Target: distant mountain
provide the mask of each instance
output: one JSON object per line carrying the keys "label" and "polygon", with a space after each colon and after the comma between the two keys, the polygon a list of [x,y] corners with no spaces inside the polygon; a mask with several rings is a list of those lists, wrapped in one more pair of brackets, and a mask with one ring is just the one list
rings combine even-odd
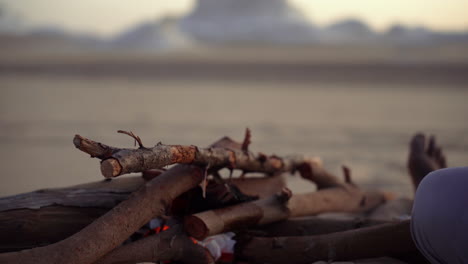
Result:
{"label": "distant mountain", "polygon": [[191,41],[179,32],[177,22],[179,20],[172,18],[165,18],[160,20],[141,23],[125,31],[110,41],[111,46],[116,48],[133,49],[144,50],[148,51],[176,47],[180,47],[186,45]]}
{"label": "distant mountain", "polygon": [[27,27],[21,17],[8,12],[0,7],[0,42],[3,47],[11,48],[63,50],[78,49],[119,49],[143,51],[157,51],[190,46],[198,43],[233,44],[295,45],[299,44],[364,45],[370,44],[411,45],[427,45],[453,43],[468,43],[468,32],[438,32],[422,27],[410,27],[403,25],[395,25],[382,33],[376,32],[365,23],[357,19],[345,19],[324,27],[317,27],[303,14],[286,0],[197,0],[192,11],[188,14],[180,17],[169,17],[157,20],[143,22],[136,25],[111,38],[101,39],[94,35],[71,32],[57,26],[44,26],[35,28]]}
{"label": "distant mountain", "polygon": [[295,8],[286,0],[198,0],[192,12],[181,19],[180,24],[181,31],[193,38],[199,41],[205,42],[228,43],[277,43],[281,44],[296,43],[309,43],[314,41],[317,37],[317,30],[313,24],[305,18],[301,12]]}
{"label": "distant mountain", "polygon": [[351,44],[368,43],[377,41],[377,35],[368,25],[361,21],[356,19],[345,19],[347,20],[340,21],[333,24],[324,28],[321,32],[320,37],[320,41],[326,43],[336,43]]}
{"label": "distant mountain", "polygon": [[400,24],[396,24],[391,27],[385,32],[383,36],[383,40],[389,43],[398,44],[417,44],[419,45],[431,43],[433,42],[435,33],[428,29],[423,27],[408,27]]}

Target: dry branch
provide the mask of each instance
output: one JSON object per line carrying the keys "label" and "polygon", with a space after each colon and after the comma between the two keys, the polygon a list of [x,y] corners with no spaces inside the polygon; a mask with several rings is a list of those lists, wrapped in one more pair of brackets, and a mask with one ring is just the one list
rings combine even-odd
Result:
{"label": "dry branch", "polygon": [[186,218],[185,225],[187,232],[192,236],[198,239],[203,239],[209,236],[229,231],[243,229],[253,226],[258,225],[266,224],[286,219],[290,217],[307,216],[311,216],[328,212],[364,212],[375,208],[384,202],[386,198],[383,193],[375,192],[364,192],[356,187],[347,186],[324,189],[313,193],[293,195],[286,204],[276,201],[274,197],[214,210],[207,211],[192,215]]}
{"label": "dry branch", "polygon": [[251,231],[259,235],[268,237],[285,236],[305,236],[320,235],[350,230],[382,224],[389,222],[362,218],[344,219],[340,219],[317,217],[302,217],[300,218],[294,218],[283,221],[273,223],[263,226],[257,227]]}
{"label": "dry branch", "polygon": [[310,263],[321,260],[340,261],[351,260],[384,256],[398,256],[417,251],[410,234],[410,224],[408,220],[403,222],[387,224],[330,234],[314,236],[286,237],[276,237],[272,238],[260,237],[240,237],[236,245],[235,253],[238,259],[247,261],[250,263]]}
{"label": "dry branch", "polygon": [[275,176],[267,177],[245,178],[234,178],[229,181],[229,183],[233,184],[239,188],[244,194],[253,196],[257,196],[260,198],[266,198],[271,196],[281,191],[286,185],[285,178],[281,175],[273,175]]}
{"label": "dry branch", "polygon": [[[244,229],[256,225],[266,224],[286,219],[290,217],[311,216],[329,212],[365,212],[373,209],[387,200],[387,195],[382,192],[367,192],[360,189],[351,181],[350,172],[347,173],[346,182],[341,181],[321,167],[306,166],[305,165],[297,167],[303,177],[312,181],[317,184],[319,190],[311,193],[294,195],[291,198],[286,204],[275,202],[275,198],[262,199],[257,201],[244,204],[235,205],[230,207],[198,213],[186,218],[185,225],[188,233],[198,239],[202,239],[207,236],[237,229]],[[265,211],[277,213],[266,214]]]}
{"label": "dry branch", "polygon": [[152,218],[164,215],[168,205],[170,205],[172,200],[184,192],[198,185],[203,180],[203,169],[195,166],[176,166],[162,175],[148,182],[137,191],[132,194],[130,198],[119,204],[106,214],[99,218],[76,234],[66,239],[52,245],[16,252],[0,254],[0,263],[92,263],[100,258],[118,246],[137,230]]}
{"label": "dry branch", "polygon": [[174,261],[189,264],[200,264],[215,263],[208,251],[204,248],[194,243],[182,230],[179,225],[171,226],[170,229],[159,234],[150,236],[123,246],[117,248],[96,262],[96,264],[106,264],[117,263],[122,264],[126,263],[130,264],[144,262]]}
{"label": "dry branch", "polygon": [[259,224],[265,224],[280,220],[285,219],[290,215],[289,211],[285,204],[291,194],[289,190],[285,189],[285,191],[277,195],[267,198],[251,202],[240,204],[219,209],[206,211],[186,217],[184,222],[187,232],[192,236],[199,240],[202,240],[209,236],[234,230],[241,229]]}
{"label": "dry branch", "polygon": [[320,166],[320,161],[316,158],[309,158],[302,156],[290,156],[282,158],[274,155],[268,156],[262,154],[254,155],[246,150],[249,141],[250,143],[250,138],[241,145],[240,149],[236,148],[218,147],[215,143],[213,147],[205,148],[199,148],[195,146],[167,145],[159,143],[155,146],[151,148],[146,148],[141,146],[137,149],[126,149],[111,147],[76,135],[73,141],[76,147],[84,152],[89,154],[102,160],[101,167],[101,171],[104,176],[108,178],[117,176],[128,173],[145,171],[150,169],[161,168],[165,166],[177,163],[186,164],[194,164],[208,166],[211,168],[221,168],[226,167],[232,169],[239,169],[248,172],[259,172],[271,174],[282,172],[291,172],[297,170],[299,166],[304,166],[304,164],[310,164],[307,166]]}

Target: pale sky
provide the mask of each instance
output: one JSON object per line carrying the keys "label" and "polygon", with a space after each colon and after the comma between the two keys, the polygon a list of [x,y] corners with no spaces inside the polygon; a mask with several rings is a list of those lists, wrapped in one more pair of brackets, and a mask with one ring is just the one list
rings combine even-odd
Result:
{"label": "pale sky", "polygon": [[[105,36],[114,34],[139,22],[156,18],[168,14],[180,14],[188,12],[193,4],[193,0],[74,0],[0,0],[0,5],[24,18],[29,25],[59,25],[67,29],[85,32],[94,32]],[[294,5],[300,9],[316,24],[325,25],[342,18],[356,17],[368,22],[375,30],[382,30],[395,23],[402,23],[410,25],[424,25],[437,30],[468,30],[468,0],[290,0]]]}

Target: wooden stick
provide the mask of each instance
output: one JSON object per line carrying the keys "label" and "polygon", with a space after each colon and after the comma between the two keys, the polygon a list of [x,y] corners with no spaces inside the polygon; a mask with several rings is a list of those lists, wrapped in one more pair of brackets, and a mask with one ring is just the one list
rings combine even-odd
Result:
{"label": "wooden stick", "polygon": [[89,154],[102,160],[101,167],[101,172],[106,178],[115,177],[123,174],[135,172],[140,172],[151,169],[159,168],[176,163],[189,164],[195,164],[207,166],[215,168],[221,168],[225,167],[233,169],[238,169],[249,172],[261,172],[271,174],[295,171],[300,166],[311,166],[318,167],[322,164],[319,159],[315,157],[305,157],[300,155],[284,157],[282,158],[274,155],[268,156],[261,154],[255,155],[245,150],[232,149],[221,147],[199,148],[195,146],[170,145],[158,144],[151,148],[146,148],[141,146],[137,149],[124,149],[112,147],[85,138],[77,134],[73,141],[76,147],[84,152]]}
{"label": "wooden stick", "polygon": [[290,217],[311,216],[328,212],[364,212],[372,209],[385,202],[385,197],[382,193],[374,192],[364,192],[355,187],[354,189],[348,188],[337,187],[306,194],[293,195],[287,204],[275,202],[275,197],[263,199],[256,201],[232,206],[220,209],[207,211],[192,215],[185,219],[185,228],[190,235],[200,240],[209,236],[229,231],[245,229],[252,226],[266,224],[286,219]]}
{"label": "wooden stick", "polygon": [[[199,213],[186,218],[184,223],[187,231],[190,235],[198,239],[202,239],[208,236],[237,229],[244,229],[256,225],[266,224],[286,219],[290,217],[311,216],[328,212],[365,212],[375,208],[379,205],[385,202],[388,198],[387,194],[380,192],[367,192],[360,189],[352,182],[349,173],[346,182],[341,181],[336,177],[329,173],[321,167],[317,169],[310,166],[300,166],[298,169],[303,177],[315,182],[320,190],[315,192],[304,194],[293,195],[286,205],[276,202],[270,202],[275,198],[262,199],[258,201],[233,206],[221,209],[208,211]],[[265,210],[277,212],[270,214],[265,214]]]}
{"label": "wooden stick", "polygon": [[295,218],[273,223],[263,226],[256,227],[251,231],[266,237],[289,236],[306,236],[319,235],[350,230],[382,224],[389,222],[373,220],[363,218],[343,219],[339,219],[319,217],[302,217],[300,218]]}
{"label": "wooden stick", "polygon": [[281,191],[286,185],[283,175],[277,175],[264,177],[250,178],[234,178],[229,181],[232,185],[233,184],[238,187],[244,194],[253,196],[257,196],[260,198],[266,198],[271,196]]}
{"label": "wooden stick", "polygon": [[106,214],[95,221],[74,235],[57,243],[47,246],[16,252],[0,254],[0,263],[93,263],[118,246],[137,230],[151,219],[155,217],[164,215],[167,207],[175,197],[188,190],[196,186],[202,181],[204,170],[196,166],[176,166],[163,174],[147,183],[137,191],[133,193],[131,197],[118,205]]}
{"label": "wooden stick", "polygon": [[351,213],[366,212],[371,210],[388,200],[385,193],[376,191],[363,191],[356,187],[347,185],[333,188],[329,188],[310,193],[294,195],[287,204],[290,211],[290,217],[311,216],[329,212],[347,212]]}
{"label": "wooden stick", "polygon": [[410,234],[410,221],[404,221],[402,222],[380,225],[342,232],[316,236],[286,237],[276,237],[272,238],[260,237],[240,237],[236,243],[235,252],[237,258],[241,260],[245,260],[249,263],[292,263],[303,264],[310,263],[321,260],[336,261],[342,261],[385,256],[397,256],[417,251]]}
{"label": "wooden stick", "polygon": [[275,195],[271,197],[247,203],[244,203],[215,210],[211,210],[196,214],[186,217],[184,221],[185,228],[189,234],[199,240],[202,240],[209,236],[234,230],[241,229],[259,224],[266,224],[275,221],[287,218],[290,214],[288,209],[285,204],[291,194],[289,190],[285,189],[282,193]]}
{"label": "wooden stick", "polygon": [[122,264],[126,263],[130,264],[144,262],[149,262],[172,261],[190,264],[202,264],[215,263],[209,252],[203,247],[194,243],[182,230],[180,225],[174,225],[168,230],[158,234],[150,236],[123,246],[117,248],[96,262],[96,264],[106,264],[117,263]]}

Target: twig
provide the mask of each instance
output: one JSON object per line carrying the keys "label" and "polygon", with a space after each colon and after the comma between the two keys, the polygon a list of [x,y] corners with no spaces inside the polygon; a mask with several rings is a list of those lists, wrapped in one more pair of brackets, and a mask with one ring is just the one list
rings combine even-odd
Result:
{"label": "twig", "polygon": [[[314,167],[314,169],[321,167],[321,161],[315,157],[305,157],[300,155],[283,157],[279,157],[274,155],[268,156],[260,154],[256,156],[249,152],[245,153],[242,149],[242,144],[240,150],[236,148],[227,148],[226,145],[235,145],[238,144],[227,138],[220,139],[224,142],[216,144],[209,148],[199,148],[195,146],[170,145],[158,144],[152,148],[126,149],[111,147],[76,135],[73,141],[77,148],[89,154],[102,160],[101,167],[101,171],[104,176],[108,178],[117,176],[128,173],[145,171],[151,169],[161,168],[175,163],[190,164],[195,164],[205,166],[209,163],[213,170],[224,168],[238,169],[247,172],[260,172],[270,174],[295,171],[300,167]],[[250,132],[247,132],[244,148],[250,140]],[[216,147],[220,145],[224,147]]]}

